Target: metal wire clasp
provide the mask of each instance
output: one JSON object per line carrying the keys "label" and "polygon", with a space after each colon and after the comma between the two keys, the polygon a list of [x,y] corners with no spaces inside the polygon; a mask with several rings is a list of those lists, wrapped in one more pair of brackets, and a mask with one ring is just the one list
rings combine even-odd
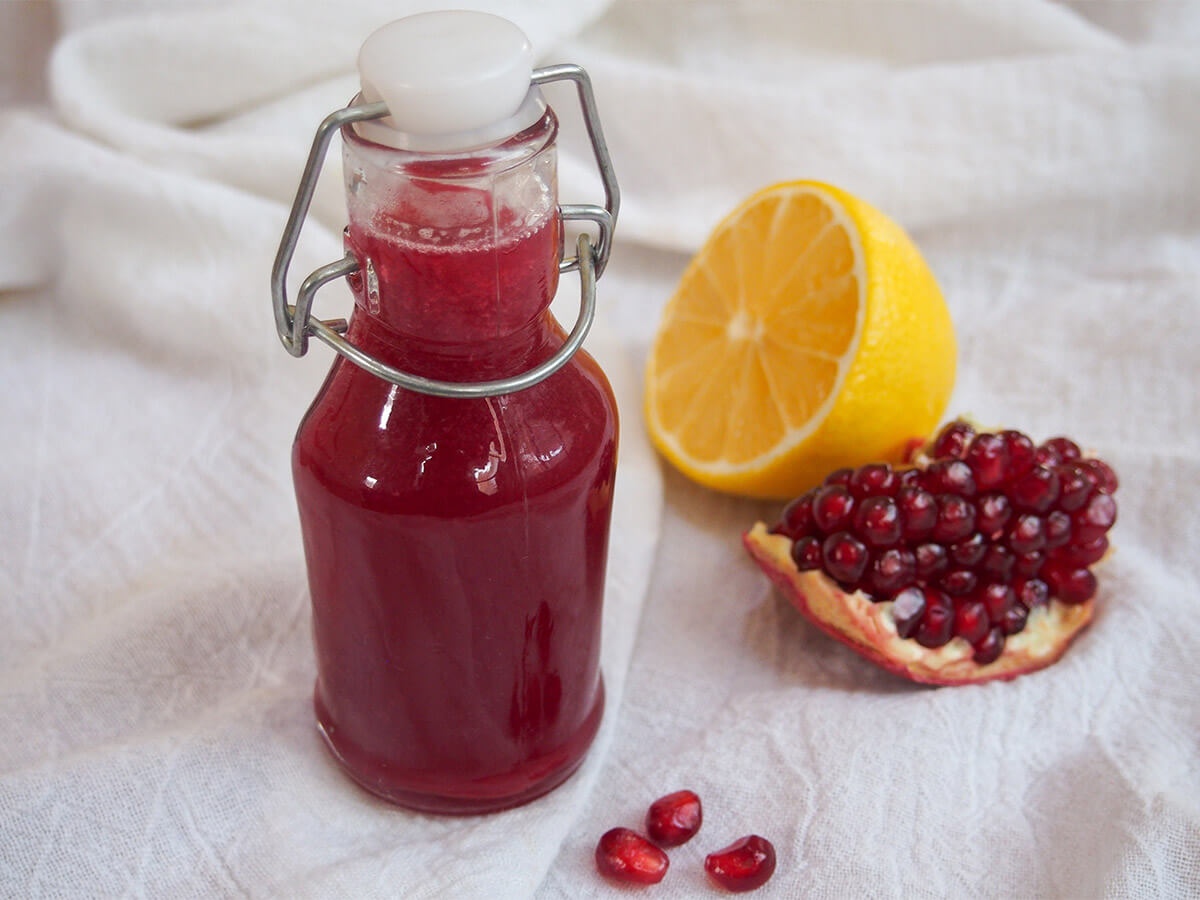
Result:
{"label": "metal wire clasp", "polygon": [[562,80],[575,81],[586,127],[603,184],[605,199],[604,207],[591,204],[559,205],[563,220],[583,220],[597,224],[598,238],[594,248],[586,233],[578,236],[575,257],[559,260],[559,272],[580,271],[581,297],[579,317],[562,347],[542,364],[519,375],[494,381],[462,383],[433,380],[388,366],[356,347],[342,336],[347,329],[346,319],[322,320],[310,315],[314,296],[322,285],[359,270],[358,262],[352,254],[314,270],[301,284],[294,307],[288,303],[286,279],[332,135],[346,125],[387,116],[389,112],[384,102],[348,106],[332,113],[318,126],[272,269],[271,286],[276,326],[282,344],[296,358],[306,354],[309,336],[315,336],[356,365],[389,382],[420,393],[446,397],[473,398],[492,396],[521,390],[544,380],[566,364],[582,343],[595,317],[595,284],[607,265],[620,204],[619,189],[605,142],[589,77],[579,65],[561,64],[534,70],[531,81],[534,86]]}

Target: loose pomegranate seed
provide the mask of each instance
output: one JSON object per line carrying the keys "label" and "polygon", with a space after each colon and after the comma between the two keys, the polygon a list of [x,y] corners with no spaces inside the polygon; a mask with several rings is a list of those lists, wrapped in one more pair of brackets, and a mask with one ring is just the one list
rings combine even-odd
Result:
{"label": "loose pomegranate seed", "polygon": [[1117,510],[1115,502],[1111,495],[1104,493],[1097,493],[1092,495],[1084,506],[1073,514],[1072,519],[1075,543],[1089,543],[1103,537],[1116,521]]}
{"label": "loose pomegranate seed", "polygon": [[891,611],[898,635],[902,638],[911,638],[915,634],[921,619],[926,609],[925,590],[918,587],[908,587],[897,593],[892,599],[892,606]]}
{"label": "loose pomegranate seed", "polygon": [[1082,456],[1081,451],[1078,445],[1073,441],[1065,437],[1055,437],[1044,442],[1042,446],[1054,452],[1061,461],[1066,462],[1077,460]]}
{"label": "loose pomegranate seed", "polygon": [[900,490],[910,487],[919,487],[921,479],[922,471],[916,467],[901,470],[896,472],[897,484],[897,489]]}
{"label": "loose pomegranate seed", "polygon": [[980,497],[976,503],[977,511],[976,526],[977,530],[989,539],[993,539],[1000,534],[1012,515],[1012,508],[1010,502],[1004,494],[991,493]]}
{"label": "loose pomegranate seed", "polygon": [[950,546],[949,555],[952,562],[957,565],[965,567],[973,567],[983,559],[989,545],[981,533],[976,532],[969,537]]}
{"label": "loose pomegranate seed", "polygon": [[901,487],[895,499],[901,515],[903,538],[914,543],[923,540],[931,533],[937,520],[937,505],[934,496],[920,487]]}
{"label": "loose pomegranate seed", "polygon": [[1115,493],[1119,486],[1119,482],[1114,470],[1099,458],[1091,458],[1083,461],[1083,465],[1097,478],[1100,489],[1108,493]]}
{"label": "loose pomegranate seed", "polygon": [[817,538],[810,536],[805,536],[794,542],[791,548],[791,557],[799,571],[806,571],[819,568],[823,562],[821,542]]}
{"label": "loose pomegranate seed", "polygon": [[1016,598],[1012,589],[1005,584],[990,583],[983,586],[978,595],[980,600],[985,606],[991,624],[999,624],[1009,610],[1016,602]]}
{"label": "loose pomegranate seed", "polygon": [[962,497],[952,494],[942,494],[937,498],[938,512],[932,535],[935,540],[947,544],[952,543],[965,538],[974,531],[976,514],[974,506]]}
{"label": "loose pomegranate seed", "polygon": [[930,648],[940,647],[947,643],[952,637],[954,621],[954,612],[953,605],[949,597],[941,591],[925,588],[925,610],[921,618],[914,636],[918,643]]}
{"label": "loose pomegranate seed", "polygon": [[861,502],[855,515],[855,532],[870,546],[878,548],[888,547],[898,542],[902,533],[900,513],[894,500],[887,496],[870,496]]}
{"label": "loose pomegranate seed", "polygon": [[946,550],[942,545],[934,543],[926,543],[918,546],[915,551],[917,576],[922,579],[929,580],[947,569],[949,565],[949,558]]}
{"label": "loose pomegranate seed", "polygon": [[1045,545],[1046,538],[1044,521],[1038,516],[1026,513],[1019,516],[1009,530],[1006,537],[1006,541],[1009,548],[1018,554],[1025,554],[1035,551],[1040,551]]}
{"label": "loose pomegranate seed", "polygon": [[1004,645],[1004,633],[1000,627],[994,627],[988,631],[984,638],[974,645],[974,661],[981,666],[995,661],[1001,655]]}
{"label": "loose pomegranate seed", "polygon": [[1014,554],[1002,545],[993,544],[988,547],[979,567],[981,573],[996,582],[1006,583],[1011,579],[1015,559]]}
{"label": "loose pomegranate seed", "polygon": [[824,481],[824,485],[838,485],[847,486],[854,474],[854,470],[850,468],[842,468],[834,471],[827,475]]}
{"label": "loose pomegranate seed", "polygon": [[878,555],[871,564],[868,572],[867,583],[872,592],[881,597],[887,597],[912,584],[916,576],[914,553],[906,548],[891,548]]}
{"label": "loose pomegranate seed", "polygon": [[1015,602],[1007,611],[1002,621],[998,623],[1006,636],[1012,636],[1022,631],[1027,623],[1029,609],[1020,602]]}
{"label": "loose pomegranate seed", "polygon": [[1060,494],[1057,504],[1058,508],[1067,512],[1072,512],[1080,508],[1086,501],[1095,486],[1096,479],[1085,467],[1076,463],[1068,463],[1057,466],[1056,470],[1060,480]]}
{"label": "loose pomegranate seed", "polygon": [[815,529],[815,524],[812,512],[812,507],[815,491],[809,491],[794,500],[786,506],[781,516],[780,533],[784,534],[793,540],[812,534]]}
{"label": "loose pomegranate seed", "polygon": [[1046,549],[1050,550],[1062,546],[1070,541],[1072,529],[1070,515],[1060,510],[1054,510],[1045,518]]}
{"label": "loose pomegranate seed", "polygon": [[988,490],[1001,484],[1008,478],[1010,463],[1008,448],[1004,439],[994,434],[985,433],[978,435],[972,440],[965,453],[964,460],[971,469],[978,490]]}
{"label": "loose pomegranate seed", "polygon": [[890,465],[884,464],[870,464],[860,467],[852,476],[848,485],[851,492],[855,497],[860,499],[871,496],[895,494],[898,486],[898,480]]}
{"label": "loose pomegranate seed", "polygon": [[1009,477],[1014,478],[1024,474],[1034,465],[1035,447],[1031,439],[1019,431],[1011,430],[1000,431],[1000,436],[1004,441],[1009,454]]}
{"label": "loose pomegranate seed", "polygon": [[822,548],[825,571],[837,581],[852,585],[857,585],[868,565],[869,555],[865,545],[847,531],[839,531],[826,538]]}
{"label": "loose pomegranate seed", "polygon": [[823,533],[828,534],[848,527],[853,518],[855,502],[852,496],[844,485],[833,484],[820,488],[814,496],[812,507],[814,522]]}
{"label": "loose pomegranate seed", "polygon": [[961,458],[975,432],[974,428],[967,423],[960,420],[956,420],[949,423],[942,428],[934,441],[931,454],[935,459],[954,458]]}
{"label": "loose pomegranate seed", "polygon": [[1046,559],[1046,555],[1041,551],[1032,551],[1027,553],[1019,554],[1015,557],[1014,574],[1019,577],[1030,578],[1036,576],[1042,567]]}
{"label": "loose pomegranate seed", "polygon": [[1034,457],[1034,464],[1052,468],[1063,462],[1055,449],[1042,445],[1035,450]]}
{"label": "loose pomegranate seed", "polygon": [[955,569],[942,576],[939,583],[943,590],[950,594],[961,596],[971,593],[975,589],[978,579],[974,572],[966,569]]}
{"label": "loose pomegranate seed", "polygon": [[702,811],[700,799],[697,794],[689,790],[682,790],[664,796],[655,801],[649,808],[646,819],[646,831],[650,838],[661,847],[673,847],[688,842],[699,830],[702,823]]}
{"label": "loose pomegranate seed", "polygon": [[1094,541],[1079,543],[1072,543],[1057,549],[1054,553],[1054,558],[1081,566],[1089,566],[1099,561],[1107,552],[1109,545],[1108,539],[1103,536]]}
{"label": "loose pomegranate seed", "polygon": [[1038,465],[1012,483],[1009,489],[1009,494],[1014,507],[1018,510],[1042,513],[1048,511],[1059,497],[1061,488],[1059,477],[1056,471],[1045,466]]}
{"label": "loose pomegranate seed", "polygon": [[989,619],[987,610],[982,602],[974,600],[957,605],[954,621],[954,634],[973,644],[982,639],[989,629]]}
{"label": "loose pomegranate seed", "polygon": [[668,856],[660,849],[649,842],[646,838],[627,828],[619,827],[606,832],[600,839],[595,852],[595,858],[598,870],[604,875],[623,882],[643,884],[653,884],[661,882],[667,871],[669,864]]}
{"label": "loose pomegranate seed", "polygon": [[967,498],[973,497],[977,490],[973,473],[968,465],[961,460],[940,460],[932,463],[926,470],[921,483],[933,494],[952,494]]}
{"label": "loose pomegranate seed", "polygon": [[1046,605],[1049,600],[1049,587],[1044,581],[1034,578],[1015,581],[1013,587],[1014,593],[1020,603],[1030,610],[1039,605]]}
{"label": "loose pomegranate seed", "polygon": [[710,877],[722,887],[733,892],[743,892],[753,890],[763,885],[770,879],[776,868],[776,855],[773,845],[763,837],[756,835],[749,835],[712,854],[706,856],[704,866]]}
{"label": "loose pomegranate seed", "polygon": [[1068,604],[1078,604],[1089,600],[1096,593],[1097,583],[1095,577],[1087,568],[1075,567],[1052,560],[1043,569],[1041,575],[1048,585],[1051,593],[1061,601]]}

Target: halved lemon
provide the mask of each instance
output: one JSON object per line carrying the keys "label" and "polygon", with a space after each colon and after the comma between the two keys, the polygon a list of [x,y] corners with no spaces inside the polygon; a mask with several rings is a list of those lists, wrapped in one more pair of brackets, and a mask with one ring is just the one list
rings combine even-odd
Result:
{"label": "halved lemon", "polygon": [[956,346],[950,315],[932,273],[911,240],[893,220],[848,193],[818,182],[789,182],[769,187],[751,196],[720,223],[688,267],[665,309],[648,362],[645,401],[649,432],[658,449],[687,476],[717,490],[760,497],[791,497],[814,485],[833,468],[901,458],[907,441],[930,434],[946,408],[955,380]]}

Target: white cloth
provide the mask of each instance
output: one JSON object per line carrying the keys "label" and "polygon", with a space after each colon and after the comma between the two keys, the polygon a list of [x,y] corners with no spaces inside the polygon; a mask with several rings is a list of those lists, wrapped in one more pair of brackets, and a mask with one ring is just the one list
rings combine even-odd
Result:
{"label": "white cloth", "polygon": [[[415,3],[176,5],[63,3],[50,111],[13,111],[0,118],[0,581],[0,896],[602,897],[617,893],[593,871],[595,839],[613,825],[638,826],[651,799],[686,786],[701,793],[707,817],[699,837],[678,850],[655,898],[707,897],[702,855],[750,831],[776,843],[779,872],[756,896],[1185,896],[1200,893],[1200,629],[1195,558],[1200,551],[1200,329],[1199,8],[1198,4],[948,0],[793,4],[654,2],[489,5],[527,28],[544,60],[575,60],[590,68],[625,197],[617,250],[599,289],[605,318],[590,344],[613,378],[624,417],[603,661],[610,695],[604,728],[581,773],[543,801],[497,816],[448,820],[396,811],[354,789],[330,762],[312,730],[307,598],[286,457],[292,430],[330,360],[321,346],[297,363],[275,343],[265,277],[314,125],[353,93],[352,58],[364,33]],[[960,375],[952,409],[1043,435],[1070,433],[1111,460],[1122,478],[1116,557],[1103,569],[1097,621],[1056,667],[1007,684],[941,689],[914,688],[873,667],[801,621],[742,553],[739,531],[779,507],[710,493],[667,470],[661,539],[658,472],[641,430],[638,370],[666,296],[707,229],[753,188],[797,176],[825,179],[867,198],[908,226],[940,278],[960,336]],[[335,157],[293,266],[297,274],[338,256],[342,205]],[[598,196],[568,93],[563,93],[563,201]],[[349,302],[331,286],[323,310]]]}

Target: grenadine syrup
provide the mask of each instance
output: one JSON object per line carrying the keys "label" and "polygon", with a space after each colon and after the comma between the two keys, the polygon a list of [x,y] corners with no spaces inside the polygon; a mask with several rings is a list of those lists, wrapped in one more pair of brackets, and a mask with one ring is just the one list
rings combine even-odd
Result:
{"label": "grenadine syrup", "polygon": [[[400,389],[339,357],[299,428],[293,448],[293,469],[311,592],[317,667],[315,707],[320,730],[338,762],[365,788],[403,806],[435,812],[475,813],[518,805],[552,789],[575,770],[596,733],[604,705],[599,659],[602,602],[618,429],[615,403],[604,373],[583,351],[564,368],[532,388],[484,399],[441,398]],[[436,157],[371,144],[346,128],[343,137],[350,223],[345,241],[361,267],[350,280],[356,303],[347,338],[378,359],[419,375],[461,383],[516,375],[553,355],[566,337],[547,309],[557,287],[562,234],[555,187],[555,118],[549,110],[538,123],[496,148]]]}

